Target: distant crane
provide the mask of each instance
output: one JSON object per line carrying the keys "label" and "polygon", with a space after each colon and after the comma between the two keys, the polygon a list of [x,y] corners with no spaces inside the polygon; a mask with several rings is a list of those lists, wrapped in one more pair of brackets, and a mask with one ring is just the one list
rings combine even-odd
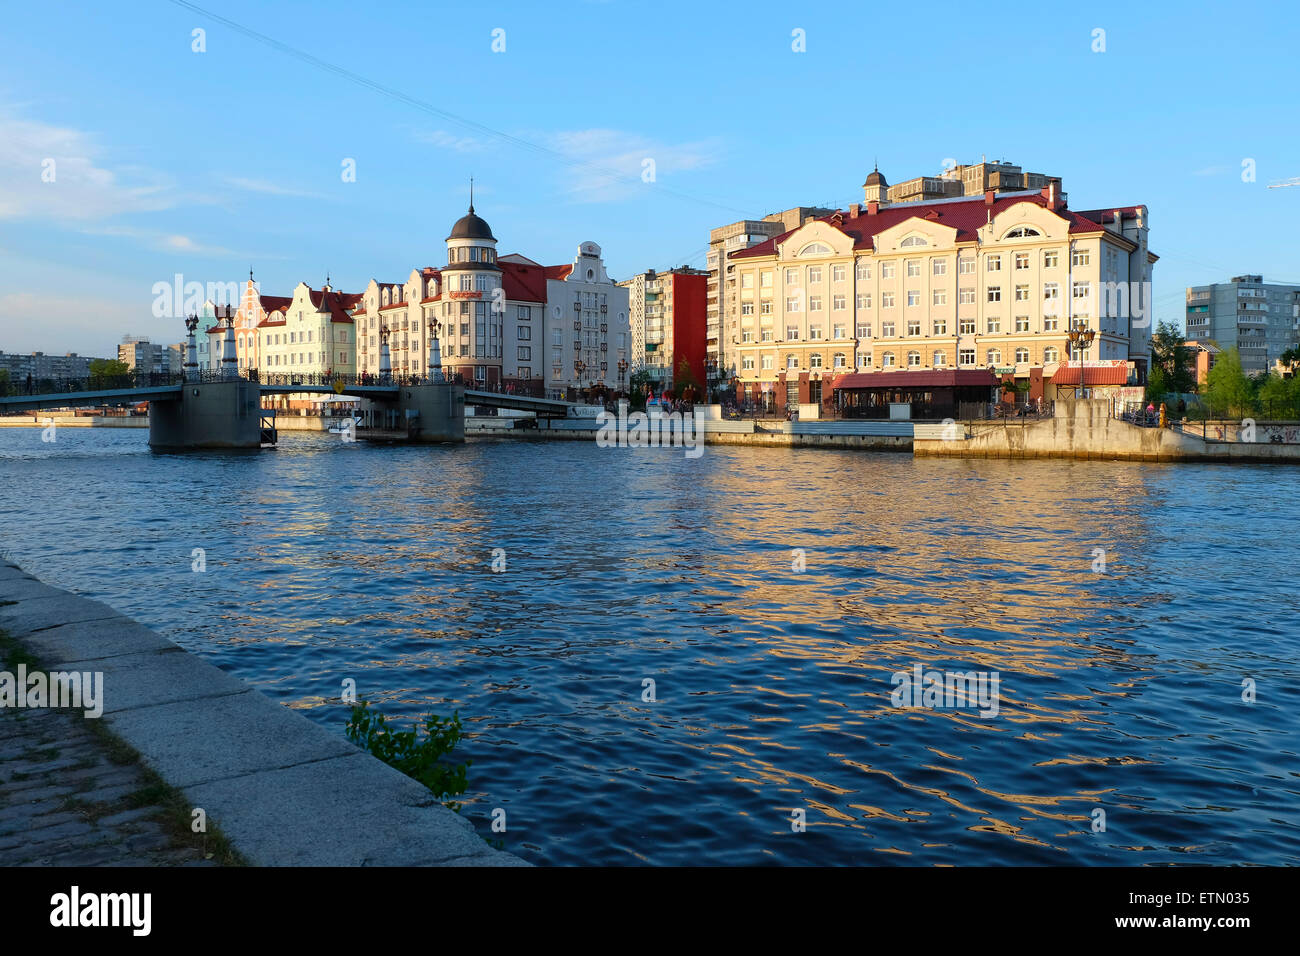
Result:
{"label": "distant crane", "polygon": [[1269,185],[1268,188],[1282,188],[1294,186],[1300,186],[1300,177],[1279,181]]}

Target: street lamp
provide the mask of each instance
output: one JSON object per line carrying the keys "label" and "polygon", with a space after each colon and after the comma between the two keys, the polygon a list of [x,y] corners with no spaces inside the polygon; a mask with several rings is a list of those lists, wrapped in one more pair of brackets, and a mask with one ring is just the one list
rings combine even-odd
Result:
{"label": "street lamp", "polygon": [[1086,327],[1086,323],[1081,320],[1074,320],[1068,333],[1068,338],[1080,359],[1080,381],[1078,389],[1080,398],[1084,393],[1084,378],[1086,374],[1086,366],[1083,357],[1096,336],[1096,331]]}
{"label": "street lamp", "polygon": [[623,383],[625,375],[629,367],[629,363],[624,359],[621,358],[617,364],[617,368],[619,373],[619,389],[620,393],[624,392],[624,388]]}

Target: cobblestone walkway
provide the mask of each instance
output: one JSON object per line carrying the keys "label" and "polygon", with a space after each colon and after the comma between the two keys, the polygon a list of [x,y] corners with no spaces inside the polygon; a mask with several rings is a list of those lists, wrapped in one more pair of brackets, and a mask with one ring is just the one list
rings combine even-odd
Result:
{"label": "cobblestone walkway", "polygon": [[182,830],[175,838],[161,819],[164,792],[150,781],[132,753],[91,731],[80,712],[48,709],[20,710],[0,708],[0,865],[108,866],[215,865],[199,847],[189,845]]}

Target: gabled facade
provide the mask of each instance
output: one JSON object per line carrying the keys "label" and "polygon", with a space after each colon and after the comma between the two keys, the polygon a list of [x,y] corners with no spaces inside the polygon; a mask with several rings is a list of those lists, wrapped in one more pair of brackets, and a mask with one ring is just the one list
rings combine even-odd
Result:
{"label": "gabled facade", "polygon": [[305,283],[299,283],[287,304],[268,312],[257,328],[260,339],[257,352],[263,367],[258,371],[271,375],[350,375],[356,372],[356,346],[352,313],[361,299],[360,294],[345,294],[332,289],[327,282],[321,290],[313,290]]}

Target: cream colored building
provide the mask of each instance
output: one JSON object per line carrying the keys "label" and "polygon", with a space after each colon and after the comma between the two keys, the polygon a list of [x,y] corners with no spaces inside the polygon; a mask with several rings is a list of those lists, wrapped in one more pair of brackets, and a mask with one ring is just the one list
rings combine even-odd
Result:
{"label": "cream colored building", "polygon": [[899,204],[885,202],[887,184],[877,171],[864,184],[867,202],[813,221],[730,256],[737,287],[725,325],[743,394],[758,399],[797,379],[816,381],[852,371],[988,368],[1026,380],[1048,381],[1070,354],[1067,335],[1072,322],[1098,332],[1086,360],[1128,360],[1143,382],[1150,341],[1150,277],[1156,257],[1147,247],[1149,218],[1145,205],[1081,212],[1068,210],[1055,182],[1043,189]]}
{"label": "cream colored building", "polygon": [[313,290],[305,283],[299,283],[287,305],[273,308],[256,328],[260,338],[258,345],[263,380],[271,381],[280,376],[300,376],[353,375],[356,370],[356,347],[352,311],[361,299],[360,295],[339,293],[326,282],[322,290]]}

